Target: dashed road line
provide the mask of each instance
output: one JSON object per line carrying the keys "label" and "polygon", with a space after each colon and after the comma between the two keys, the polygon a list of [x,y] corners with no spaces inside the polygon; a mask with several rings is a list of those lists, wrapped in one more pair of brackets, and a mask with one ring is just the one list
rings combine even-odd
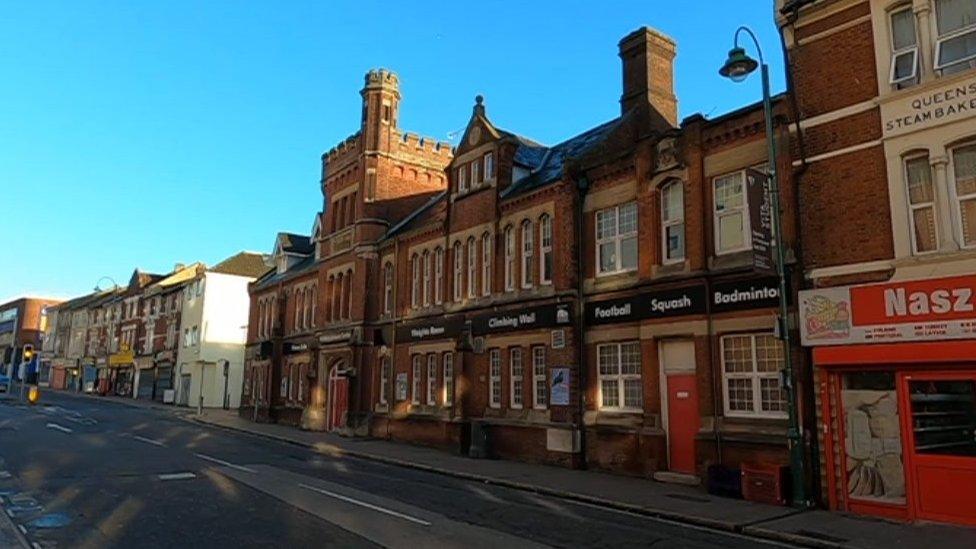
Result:
{"label": "dashed road line", "polygon": [[157,446],[162,447],[166,447],[165,443],[157,440],[151,439],[137,435],[133,435],[132,438],[139,441]]}
{"label": "dashed road line", "polygon": [[199,458],[208,461],[215,463],[237,470],[250,473],[256,473],[255,470],[244,466],[233,464],[229,462],[210,456],[204,454],[196,453],[194,455]]}
{"label": "dashed road line", "polygon": [[5,511],[8,516],[12,518],[14,517],[14,512],[10,509],[9,508],[5,509]]}
{"label": "dashed road line", "polygon": [[26,535],[27,534],[27,530],[25,526],[21,524],[17,524],[18,529],[20,530],[22,534]]}
{"label": "dashed road line", "polygon": [[178,473],[161,474],[157,475],[158,479],[162,481],[179,480],[186,480],[196,478],[195,474],[191,472],[182,472]]}
{"label": "dashed road line", "polygon": [[370,509],[392,516],[406,520],[424,526],[431,526],[430,522],[389,509],[365,502],[340,494],[302,483],[299,483],[299,487],[313,491],[317,493],[338,499],[342,501]]}
{"label": "dashed road line", "polygon": [[32,544],[31,545],[32,549],[42,549],[42,547],[38,542],[34,541],[30,543]]}
{"label": "dashed road line", "polygon": [[47,423],[46,427],[60,431],[64,433],[69,434],[73,433],[73,430],[55,423]]}

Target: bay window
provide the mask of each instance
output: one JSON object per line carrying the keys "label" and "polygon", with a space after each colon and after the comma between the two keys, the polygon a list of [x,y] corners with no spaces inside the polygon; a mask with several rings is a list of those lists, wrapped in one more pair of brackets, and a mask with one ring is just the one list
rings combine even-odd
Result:
{"label": "bay window", "polygon": [[916,156],[905,159],[905,168],[912,235],[912,244],[914,253],[920,254],[938,250],[938,233],[936,227],[936,210],[934,190],[928,156]]}
{"label": "bay window", "polygon": [[661,188],[661,207],[662,211],[661,218],[662,227],[661,231],[663,242],[663,263],[671,263],[683,261],[685,256],[685,237],[684,214],[684,192],[683,183],[679,181],[673,181]]}
{"label": "bay window", "polygon": [[599,387],[599,402],[601,410],[639,412],[643,408],[640,344],[636,341],[617,343],[603,344],[597,346]]}
{"label": "bay window", "polygon": [[637,206],[636,201],[596,212],[597,274],[601,275],[617,273],[636,269],[638,256],[637,237]]}
{"label": "bay window", "polygon": [[726,416],[744,416],[785,418],[787,414],[786,395],[781,383],[781,371],[785,365],[782,342],[770,334],[735,334],[721,337],[721,343],[723,383]]}

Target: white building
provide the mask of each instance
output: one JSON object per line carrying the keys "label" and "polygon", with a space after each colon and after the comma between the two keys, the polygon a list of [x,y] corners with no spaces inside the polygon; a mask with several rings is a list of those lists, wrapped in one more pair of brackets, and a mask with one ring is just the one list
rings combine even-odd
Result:
{"label": "white building", "polygon": [[181,320],[181,341],[177,356],[176,403],[183,406],[221,407],[233,409],[239,406],[242,388],[244,355],[249,309],[248,284],[269,269],[261,253],[241,252],[200,273],[184,287]]}

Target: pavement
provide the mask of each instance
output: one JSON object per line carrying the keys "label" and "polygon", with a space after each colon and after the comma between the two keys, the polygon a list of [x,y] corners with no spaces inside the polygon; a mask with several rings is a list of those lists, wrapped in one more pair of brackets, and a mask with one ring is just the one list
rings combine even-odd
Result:
{"label": "pavement", "polygon": [[686,525],[712,532],[726,532],[751,538],[809,547],[887,549],[894,545],[901,547],[921,547],[937,542],[940,548],[976,548],[976,529],[935,524],[907,524],[820,510],[805,510],[761,504],[712,496],[697,488],[615,475],[506,461],[472,459],[433,449],[374,439],[348,438],[328,433],[307,432],[281,425],[255,423],[239,417],[235,411],[207,410],[199,417],[193,411],[128,399],[85,397],[134,407],[155,408],[174,414],[183,420],[307,449],[320,456],[338,460],[356,458],[470,482],[476,480],[478,486],[503,488],[574,504],[663,521],[673,525]]}

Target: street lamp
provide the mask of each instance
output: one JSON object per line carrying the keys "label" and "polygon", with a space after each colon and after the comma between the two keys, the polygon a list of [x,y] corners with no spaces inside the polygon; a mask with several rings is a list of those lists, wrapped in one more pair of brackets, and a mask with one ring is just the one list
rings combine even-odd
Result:
{"label": "street lamp", "polygon": [[[791,341],[788,317],[788,275],[785,262],[785,250],[780,238],[782,228],[777,171],[775,136],[773,132],[773,123],[768,66],[765,62],[759,42],[753,31],[744,25],[735,31],[733,47],[719,73],[735,82],[742,82],[759,66],[761,70],[762,96],[768,152],[769,173],[772,213],[771,217],[773,238],[772,245],[776,253],[779,288],[779,313],[778,326],[782,341],[785,367],[785,381],[784,386],[787,397],[788,425],[788,437],[793,500],[795,505],[808,506],[805,485],[805,453],[799,422],[795,372],[791,358]],[[759,57],[759,62],[748,56],[743,48],[739,46],[739,36],[744,32],[751,37]]]}

